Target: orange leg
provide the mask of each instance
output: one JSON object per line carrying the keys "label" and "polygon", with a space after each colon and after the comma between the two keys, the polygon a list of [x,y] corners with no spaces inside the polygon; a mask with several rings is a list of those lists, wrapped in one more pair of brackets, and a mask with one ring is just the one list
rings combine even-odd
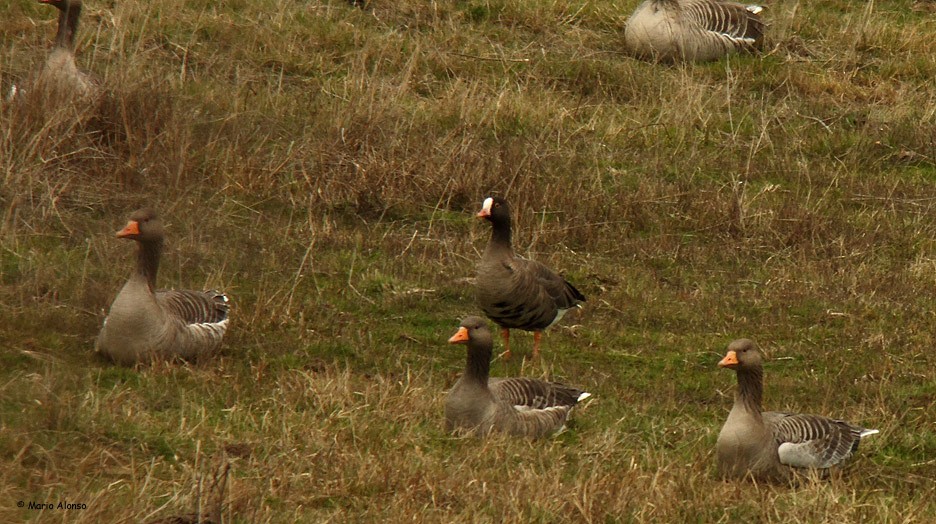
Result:
{"label": "orange leg", "polygon": [[533,337],[534,339],[533,351],[532,355],[534,359],[539,358],[540,350],[539,351],[540,342],[542,334],[540,331],[534,331]]}
{"label": "orange leg", "polygon": [[503,328],[501,332],[504,343],[505,349],[504,353],[502,355],[504,360],[510,360],[511,354],[509,344],[509,329]]}

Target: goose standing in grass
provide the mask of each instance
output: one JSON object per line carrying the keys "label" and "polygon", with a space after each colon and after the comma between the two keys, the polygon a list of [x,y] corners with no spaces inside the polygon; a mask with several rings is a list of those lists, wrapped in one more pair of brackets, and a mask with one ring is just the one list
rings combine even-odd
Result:
{"label": "goose standing in grass", "polygon": [[838,464],[852,455],[857,449],[861,438],[878,433],[878,430],[863,428],[844,421],[813,415],[762,411],[763,372],[761,354],[749,339],[739,339],[728,345],[728,353],[717,365],[737,371],[738,389],[734,404],[717,440],[717,459],[719,470],[723,477],[742,479],[749,475],[758,480],[783,481],[790,479],[792,468],[826,469]]}
{"label": "goose standing in grass", "polygon": [[539,262],[524,259],[515,255],[511,244],[511,210],[506,200],[500,197],[490,197],[484,200],[482,210],[476,215],[491,222],[493,233],[483,254],[476,281],[478,302],[485,315],[501,327],[505,346],[504,359],[510,359],[509,328],[521,329],[534,332],[533,358],[538,358],[541,332],[561,319],[567,311],[585,301],[585,297],[573,285]]}
{"label": "goose standing in grass", "polygon": [[642,59],[668,61],[712,61],[736,51],[751,51],[761,47],[765,26],[760,16],[763,6],[746,5],[725,0],[645,0],[636,9],[627,21],[624,35],[626,51]]}
{"label": "goose standing in grass", "polygon": [[48,58],[38,80],[43,87],[49,89],[60,89],[81,96],[86,96],[92,94],[94,90],[94,83],[88,75],[78,69],[74,54],[76,37],[79,19],[82,9],[82,0],[39,0],[39,2],[56,7],[59,11],[58,28],[53,49]]}
{"label": "goose standing in grass", "polygon": [[569,415],[575,405],[591,395],[587,392],[557,383],[528,378],[488,378],[493,346],[492,335],[485,321],[479,317],[470,316],[464,319],[458,331],[449,340],[449,344],[468,344],[466,370],[448,394],[445,405],[446,424],[449,431],[458,430],[482,436],[494,431],[517,436],[536,438],[547,436],[563,429]]}
{"label": "goose standing in grass", "polygon": [[144,208],[133,213],[126,227],[117,233],[117,237],[135,240],[138,245],[137,266],[132,275],[115,298],[96,342],[96,350],[121,365],[132,365],[158,359],[192,359],[215,352],[219,348],[228,324],[228,298],[222,293],[211,291],[166,290],[155,291],[156,279],[164,238],[163,225],[152,209]]}

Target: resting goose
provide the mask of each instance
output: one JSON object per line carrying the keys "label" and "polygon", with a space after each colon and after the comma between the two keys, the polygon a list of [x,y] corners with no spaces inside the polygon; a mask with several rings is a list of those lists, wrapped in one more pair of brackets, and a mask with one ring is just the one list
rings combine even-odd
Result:
{"label": "resting goose", "polygon": [[576,404],[590,396],[587,392],[557,383],[528,378],[502,378],[488,379],[493,346],[492,336],[485,321],[479,317],[470,316],[464,319],[458,331],[449,340],[449,344],[468,344],[466,370],[448,394],[445,405],[446,426],[450,431],[457,430],[482,436],[494,431],[516,436],[535,438],[547,436],[563,429],[570,412]]}
{"label": "resting goose", "polygon": [[739,479],[750,475],[759,480],[778,481],[788,480],[793,468],[825,469],[840,463],[855,453],[862,438],[878,433],[878,430],[863,428],[844,421],[819,416],[778,412],[763,412],[761,403],[763,387],[762,356],[750,339],[739,339],[728,345],[728,352],[718,365],[736,371],[739,386],[734,404],[717,440],[717,461],[721,476]]}
{"label": "resting goose", "polygon": [[56,7],[59,11],[58,27],[54,46],[39,77],[39,82],[46,88],[56,89],[60,88],[81,96],[86,96],[94,92],[94,83],[88,75],[77,68],[74,55],[75,41],[79,19],[82,9],[82,0],[39,0],[39,2]]}
{"label": "resting goose", "polygon": [[643,59],[670,61],[705,61],[716,60],[732,52],[757,49],[762,43],[765,26],[759,15],[764,7],[753,5],[745,5],[725,0],[646,0],[636,8],[627,22],[624,35],[626,51]]}
{"label": "resting goose", "polygon": [[511,242],[511,210],[506,200],[500,197],[490,197],[484,200],[482,210],[476,215],[491,222],[493,233],[483,254],[476,281],[477,300],[485,315],[501,327],[505,346],[504,359],[510,359],[509,328],[521,329],[534,332],[533,358],[538,357],[541,332],[561,319],[567,311],[585,301],[585,297],[571,284],[539,262],[524,259],[514,254]]}
{"label": "resting goose", "polygon": [[117,233],[117,237],[135,240],[138,244],[137,268],[115,298],[96,342],[96,349],[119,364],[132,365],[158,359],[191,359],[214,352],[219,348],[228,324],[228,298],[222,293],[211,291],[166,290],[155,291],[156,279],[164,236],[162,223],[152,209],[144,208],[133,213],[126,227]]}

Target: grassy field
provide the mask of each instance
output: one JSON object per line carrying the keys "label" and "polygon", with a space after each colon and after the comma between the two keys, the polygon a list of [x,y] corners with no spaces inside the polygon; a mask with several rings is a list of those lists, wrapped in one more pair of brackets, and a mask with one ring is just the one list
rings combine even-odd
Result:
{"label": "grassy field", "polygon": [[[79,37],[78,63],[99,78],[107,93],[92,107],[4,105],[0,123],[0,522],[194,522],[198,515],[216,522],[925,522],[936,521],[936,23],[933,0],[770,2],[766,53],[699,65],[664,66],[635,61],[621,53],[624,22],[638,0],[374,0],[369,10],[338,1],[88,0]],[[473,215],[487,195],[503,194],[514,204],[516,250],[562,271],[590,300],[544,337],[543,359],[493,363],[493,375],[545,376],[583,387],[595,395],[574,414],[572,430],[547,441],[455,439],[442,429],[442,399],[464,365],[464,347],[445,344],[464,315],[476,314],[471,281],[490,229]],[[107,308],[134,263],[132,244],[113,237],[131,211],[147,202],[160,209],[168,229],[160,282],[167,287],[224,289],[233,299],[232,323],[221,355],[205,362],[124,370],[97,358],[91,349]],[[827,414],[880,430],[839,475],[793,488],[721,482],[714,473],[714,441],[731,405],[736,378],[715,366],[729,341],[743,336],[757,340],[768,355],[765,400],[768,408]],[[29,0],[0,0],[0,89],[24,82],[41,67],[55,30],[55,10]],[[87,505],[71,511],[17,508],[17,501]],[[533,337],[515,331],[514,357],[528,356]]]}

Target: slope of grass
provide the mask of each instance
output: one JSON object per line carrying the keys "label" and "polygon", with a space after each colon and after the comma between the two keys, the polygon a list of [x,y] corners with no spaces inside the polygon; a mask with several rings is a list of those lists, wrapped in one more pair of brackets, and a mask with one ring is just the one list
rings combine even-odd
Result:
{"label": "slope of grass", "polygon": [[[91,105],[53,107],[33,98],[2,106],[0,128],[0,520],[99,522],[205,518],[236,522],[404,521],[614,522],[618,521],[925,522],[936,520],[933,295],[936,278],[936,39],[936,23],[923,2],[785,2],[769,5],[770,45],[763,56],[736,56],[713,64],[662,66],[635,61],[621,53],[624,21],[636,2],[376,1],[363,11],[341,2],[127,0],[114,4],[86,3],[77,62],[99,78],[106,92]],[[515,209],[516,249],[562,271],[590,300],[547,334],[541,361],[495,362],[494,374],[544,376],[586,387],[595,397],[578,410],[571,431],[544,442],[452,438],[441,427],[443,397],[463,366],[464,348],[444,344],[462,316],[477,313],[470,280],[490,231],[473,217],[485,195],[507,195]],[[220,356],[197,364],[120,370],[92,355],[102,317],[133,263],[132,245],[112,237],[131,210],[151,202],[164,215],[169,236],[159,281],[167,286],[224,288],[233,298],[232,324]],[[880,430],[841,473],[794,488],[725,483],[715,478],[713,446],[734,392],[734,377],[714,367],[729,340],[753,337],[767,353],[767,406],[842,417]],[[36,3],[0,0],[0,88],[29,85],[55,31],[52,9]],[[86,509],[65,511],[16,508],[16,501],[85,503]],[[529,353],[530,336],[516,332],[517,357]]]}

